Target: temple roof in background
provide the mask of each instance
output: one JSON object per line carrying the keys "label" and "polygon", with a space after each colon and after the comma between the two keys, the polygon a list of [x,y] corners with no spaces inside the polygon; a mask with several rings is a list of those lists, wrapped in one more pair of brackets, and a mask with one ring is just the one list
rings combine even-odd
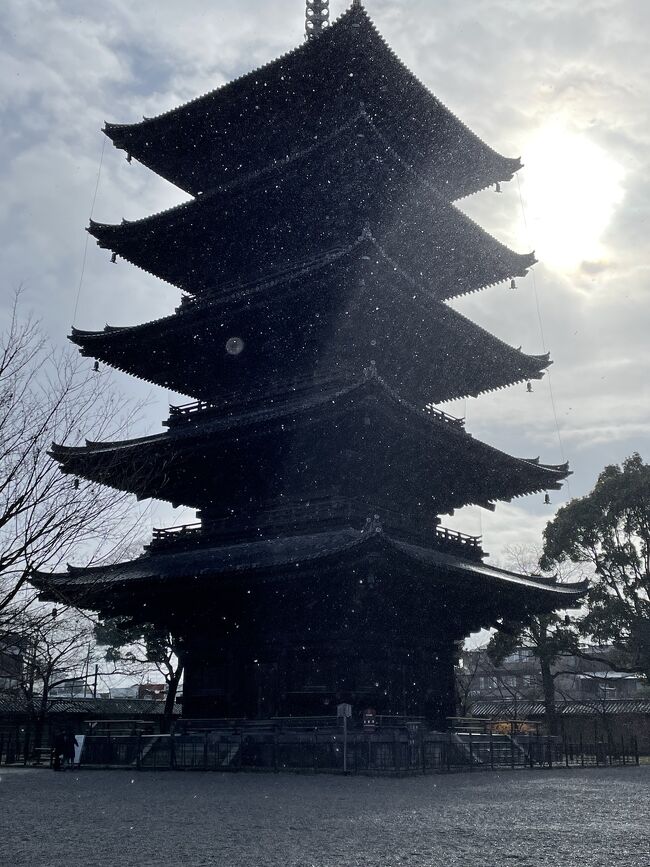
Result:
{"label": "temple roof in background", "polygon": [[[559,701],[555,702],[555,709],[557,714],[568,717],[593,717],[619,715],[650,715],[650,698],[644,699],[622,699]],[[472,703],[472,716],[479,717],[511,719],[515,718],[522,719],[544,717],[546,712],[544,702],[536,701],[517,700],[516,705],[514,701],[500,700],[495,701],[481,700]]]}
{"label": "temple roof in background", "polygon": [[[163,716],[165,708],[165,702],[145,699],[112,699],[87,697],[88,698],[56,698],[48,700],[47,711],[47,717],[57,716],[80,715],[103,718],[115,717],[128,719],[141,716]],[[0,718],[4,716],[31,716],[33,712],[30,703],[23,697],[0,692]],[[174,713],[180,713],[179,709],[175,708]],[[36,696],[35,700],[37,704],[40,697]]]}

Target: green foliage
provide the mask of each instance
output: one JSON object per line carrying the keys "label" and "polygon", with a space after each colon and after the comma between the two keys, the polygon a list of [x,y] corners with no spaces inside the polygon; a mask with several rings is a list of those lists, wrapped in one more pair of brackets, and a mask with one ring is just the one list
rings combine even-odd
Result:
{"label": "green foliage", "polygon": [[[503,621],[489,642],[487,650],[488,655],[494,664],[499,665],[518,647],[526,647],[538,661],[546,711],[546,718],[550,733],[555,733],[557,729],[557,718],[555,708],[555,679],[561,671],[554,666],[563,657],[578,653],[578,634],[573,622],[558,613],[553,612],[548,614],[529,616],[521,621]],[[526,546],[516,546],[508,549],[508,566],[523,574],[534,576],[539,576],[540,551]]]}
{"label": "green foliage", "polygon": [[553,613],[548,615],[541,615],[530,618],[528,623],[509,621],[504,622],[500,630],[493,635],[488,645],[487,652],[493,663],[499,665],[517,648],[523,646],[529,648],[534,656],[550,664],[556,662],[560,657],[577,653],[577,635],[572,623],[566,623],[564,617]]}
{"label": "green foliage", "polygon": [[177,692],[184,669],[183,643],[169,631],[151,624],[135,624],[130,618],[122,617],[106,619],[95,627],[95,638],[98,645],[105,647],[105,659],[117,665],[122,663],[141,672],[149,666],[153,666],[164,679],[167,686],[163,724],[164,728],[168,728],[171,722]]}
{"label": "green foliage", "polygon": [[[568,622],[564,615],[553,612],[545,615],[529,616],[521,621],[503,621],[489,642],[487,650],[492,662],[499,666],[516,648],[524,646],[530,649],[535,657],[543,661],[549,666],[562,656],[575,653],[577,649],[577,632],[572,622]],[[531,546],[513,546],[506,549],[507,567],[519,573],[539,578],[541,550]],[[569,576],[561,574],[560,580]]]}
{"label": "green foliage", "polygon": [[635,453],[620,465],[610,465],[603,470],[592,492],[586,496],[572,501],[560,510],[546,528],[542,566],[549,569],[566,562],[589,564],[594,573],[587,599],[587,613],[580,623],[581,633],[600,643],[609,643],[619,650],[630,668],[650,676],[650,467]]}
{"label": "green foliage", "polygon": [[491,637],[487,647],[487,653],[492,663],[498,666],[502,664],[504,660],[518,648],[524,644],[524,637],[525,627],[521,624],[509,623],[504,623],[503,629],[497,632]]}
{"label": "green foliage", "polygon": [[105,659],[111,663],[125,662],[133,664],[141,664],[150,663],[159,667],[164,675],[173,668],[172,661],[173,656],[181,657],[181,649],[177,640],[168,632],[151,624],[136,625],[128,618],[117,617],[106,619],[95,627],[95,637],[97,644],[105,648]]}

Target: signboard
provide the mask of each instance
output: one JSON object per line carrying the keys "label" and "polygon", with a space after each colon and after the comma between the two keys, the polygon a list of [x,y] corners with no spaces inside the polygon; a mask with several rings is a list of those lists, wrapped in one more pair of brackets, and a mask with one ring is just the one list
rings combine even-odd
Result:
{"label": "signboard", "polygon": [[84,744],[85,739],[85,735],[80,734],[76,734],[75,737],[77,744],[75,747],[75,753],[73,763],[75,766],[79,766]]}
{"label": "signboard", "polygon": [[347,703],[342,703],[337,706],[337,718],[350,718],[352,715],[352,705]]}

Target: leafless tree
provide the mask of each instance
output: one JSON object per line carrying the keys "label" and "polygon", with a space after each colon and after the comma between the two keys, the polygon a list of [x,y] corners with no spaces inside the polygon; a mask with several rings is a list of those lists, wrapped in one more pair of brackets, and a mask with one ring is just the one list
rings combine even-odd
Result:
{"label": "leafless tree", "polygon": [[6,329],[0,335],[0,631],[16,630],[24,611],[37,595],[29,585],[31,571],[55,569],[69,558],[82,556],[86,562],[118,556],[120,544],[132,541],[141,516],[125,493],[63,475],[48,453],[53,441],[78,445],[84,432],[96,440],[122,436],[134,418],[134,407],[123,400],[111,386],[109,373],[97,372],[73,350],[55,350],[49,345],[37,321],[21,314],[20,296],[17,292]]}
{"label": "leafless tree", "polygon": [[484,652],[484,648],[480,648],[473,651],[461,654],[461,663],[456,671],[456,681],[457,703],[461,717],[465,717],[469,715],[471,709],[472,699],[472,693],[478,688],[478,682],[479,670],[481,666],[481,659]]}
{"label": "leafless tree", "polygon": [[34,726],[34,747],[40,747],[43,729],[56,687],[72,686],[82,680],[88,682],[91,665],[98,657],[93,630],[94,624],[91,619],[71,609],[59,609],[48,606],[33,605],[21,613],[19,626],[23,641],[24,662],[17,690],[26,701]]}

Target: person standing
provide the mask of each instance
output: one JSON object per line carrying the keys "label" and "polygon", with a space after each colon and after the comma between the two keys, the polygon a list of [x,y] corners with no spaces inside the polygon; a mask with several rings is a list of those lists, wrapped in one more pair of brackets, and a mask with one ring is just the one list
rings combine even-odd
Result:
{"label": "person standing", "polygon": [[62,761],[65,751],[65,736],[62,731],[57,731],[54,740],[52,754],[53,762],[52,764],[53,770],[58,771],[62,770]]}
{"label": "person standing", "polygon": [[75,749],[78,745],[78,741],[72,731],[68,730],[65,735],[64,740],[64,750],[63,754],[64,762],[64,768],[67,767],[72,769],[74,765]]}

